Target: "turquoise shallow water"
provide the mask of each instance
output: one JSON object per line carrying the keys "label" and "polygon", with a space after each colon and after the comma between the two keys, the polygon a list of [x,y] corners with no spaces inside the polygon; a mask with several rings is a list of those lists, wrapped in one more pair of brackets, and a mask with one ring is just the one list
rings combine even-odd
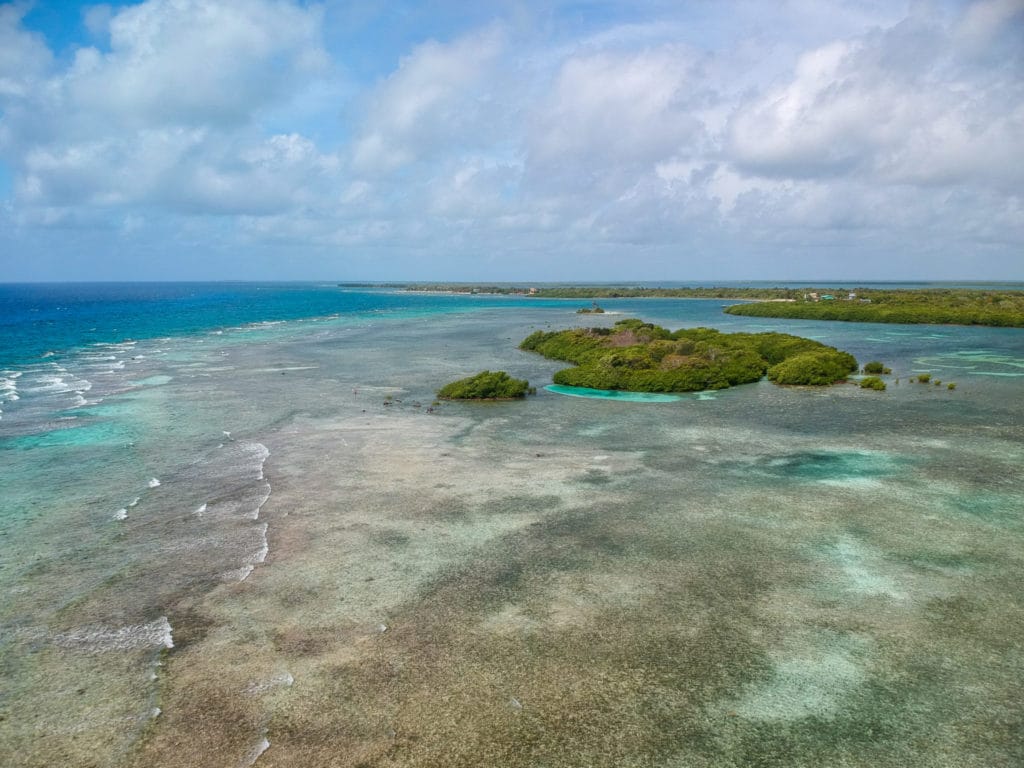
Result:
{"label": "turquoise shallow water", "polygon": [[666,394],[621,391],[613,390],[600,390],[554,384],[545,386],[546,390],[554,393],[584,398],[616,400],[624,402],[647,403],[656,403],[673,402],[683,399],[679,396]]}
{"label": "turquoise shallow water", "polygon": [[[502,369],[543,389],[562,365],[516,349],[531,331],[577,324],[576,302],[402,296],[372,292],[329,298],[334,287],[286,287],[266,304],[296,313],[287,319],[244,303],[240,322],[149,321],[133,329],[122,306],[115,336],[67,328],[0,363],[0,591],[0,763],[13,766],[318,765],[1001,765],[1024,757],[1021,733],[1024,542],[1024,382],[1010,374],[1024,364],[1024,331],[773,321],[722,315],[720,301],[624,300],[604,304],[615,316],[583,319],[595,324],[635,315],[667,325],[786,331],[811,336],[894,368],[883,394],[844,384],[824,390],[776,387],[766,382],[649,405],[623,397],[535,397],[512,403],[446,403],[427,414],[438,386],[483,369]],[[925,370],[959,385],[955,391],[906,382]],[[217,307],[216,286],[193,301]]]}

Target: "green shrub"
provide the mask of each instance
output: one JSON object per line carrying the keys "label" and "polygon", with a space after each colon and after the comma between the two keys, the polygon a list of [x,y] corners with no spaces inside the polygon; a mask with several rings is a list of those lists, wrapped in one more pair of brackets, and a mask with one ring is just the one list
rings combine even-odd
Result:
{"label": "green shrub", "polygon": [[957,385],[953,382],[949,382],[947,385],[947,389],[950,390],[955,390]]}
{"label": "green shrub", "polygon": [[865,364],[863,369],[864,373],[871,374],[881,374],[886,372],[885,366],[880,361],[872,361]]}
{"label": "green shrub", "polygon": [[452,382],[439,389],[436,396],[440,399],[504,399],[523,398],[531,389],[527,381],[514,379],[503,371],[490,372],[485,370],[473,376]]}
{"label": "green shrub", "polygon": [[868,376],[860,381],[860,387],[863,389],[870,389],[879,391],[883,391],[887,388],[885,382],[877,376]]}
{"label": "green shrub", "polygon": [[917,379],[918,383],[926,384],[931,380],[931,375],[927,373],[922,374],[918,374]]}
{"label": "green shrub", "polygon": [[942,382],[940,382],[942,381],[937,379],[933,382],[935,386],[940,386]]}
{"label": "green shrub", "polygon": [[768,369],[768,379],[778,384],[799,385],[828,385],[845,379],[847,375],[857,369],[856,361],[850,354],[823,346],[822,350],[802,353],[786,360]]}

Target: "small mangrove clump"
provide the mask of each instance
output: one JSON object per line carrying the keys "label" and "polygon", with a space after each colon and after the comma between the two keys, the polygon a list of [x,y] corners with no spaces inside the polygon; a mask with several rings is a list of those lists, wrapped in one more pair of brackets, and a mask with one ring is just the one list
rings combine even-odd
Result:
{"label": "small mangrove clump", "polygon": [[947,389],[950,390],[955,390],[956,388],[956,383],[950,381],[947,385]]}
{"label": "small mangrove clump", "polygon": [[587,307],[581,308],[576,311],[577,314],[602,314],[606,311],[601,307],[595,302],[594,302],[591,307]]}
{"label": "small mangrove clump", "polygon": [[529,386],[528,381],[511,378],[507,372],[485,370],[473,376],[451,382],[437,391],[437,398],[445,400],[505,400],[522,398],[529,394],[535,394],[535,388]]}
{"label": "small mangrove clump", "polygon": [[928,373],[924,373],[922,374],[918,374],[917,379],[917,383],[927,384],[931,379],[931,375]]}
{"label": "small mangrove clump", "polygon": [[882,374],[885,372],[885,367],[883,363],[879,361],[870,361],[864,365],[863,370],[864,373],[873,375]]}
{"label": "small mangrove clump", "polygon": [[883,380],[876,376],[868,376],[860,381],[860,387],[863,389],[870,389],[878,391],[884,391],[886,388],[886,384]]}

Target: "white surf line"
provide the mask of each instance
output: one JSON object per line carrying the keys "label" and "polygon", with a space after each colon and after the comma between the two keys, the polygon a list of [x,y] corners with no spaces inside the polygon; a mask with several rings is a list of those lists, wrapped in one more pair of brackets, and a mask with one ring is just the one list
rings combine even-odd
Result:
{"label": "white surf line", "polygon": [[256,444],[261,450],[263,455],[261,460],[257,479],[266,483],[266,491],[252,515],[253,520],[258,520],[263,507],[269,499],[272,493],[272,485],[266,480],[264,470],[265,464],[270,455],[270,451],[261,443]]}
{"label": "white surf line", "polygon": [[264,480],[264,468],[266,461],[270,456],[270,452],[263,443],[259,443],[254,444],[259,448],[263,455],[259,465],[258,480]]}
{"label": "white surf line", "polygon": [[271,745],[267,737],[267,731],[264,729],[260,741],[250,749],[239,763],[239,768],[247,768],[255,764],[261,755],[267,751]]}
{"label": "white surf line", "polygon": [[272,487],[269,482],[264,481],[266,484],[266,490],[255,509],[250,516],[252,520],[258,520],[262,509],[272,494]]}
{"label": "white surf line", "polygon": [[254,571],[256,566],[264,563],[269,552],[269,542],[267,537],[268,527],[267,522],[260,525],[260,531],[261,545],[259,549],[244,559],[241,567],[221,574],[221,578],[227,580],[236,580],[240,583],[245,581]]}
{"label": "white surf line", "polygon": [[252,369],[251,373],[272,373],[288,371],[292,371],[315,370],[321,367],[318,365],[310,365],[308,366],[294,366],[275,368]]}
{"label": "white surf line", "polygon": [[52,640],[54,644],[62,648],[92,652],[101,652],[119,650],[132,650],[148,648],[164,648],[169,649],[174,647],[172,628],[166,615],[148,624],[123,626],[114,628],[102,626],[86,626],[53,636]]}

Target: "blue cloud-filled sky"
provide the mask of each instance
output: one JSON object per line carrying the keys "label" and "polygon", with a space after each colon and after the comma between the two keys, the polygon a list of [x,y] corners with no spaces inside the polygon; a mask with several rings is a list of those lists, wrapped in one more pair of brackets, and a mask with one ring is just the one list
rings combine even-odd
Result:
{"label": "blue cloud-filled sky", "polygon": [[1024,0],[850,0],[564,0],[431,1],[159,0],[97,4],[37,1],[0,3],[0,281],[217,279],[678,281],[835,279],[1024,280]]}

